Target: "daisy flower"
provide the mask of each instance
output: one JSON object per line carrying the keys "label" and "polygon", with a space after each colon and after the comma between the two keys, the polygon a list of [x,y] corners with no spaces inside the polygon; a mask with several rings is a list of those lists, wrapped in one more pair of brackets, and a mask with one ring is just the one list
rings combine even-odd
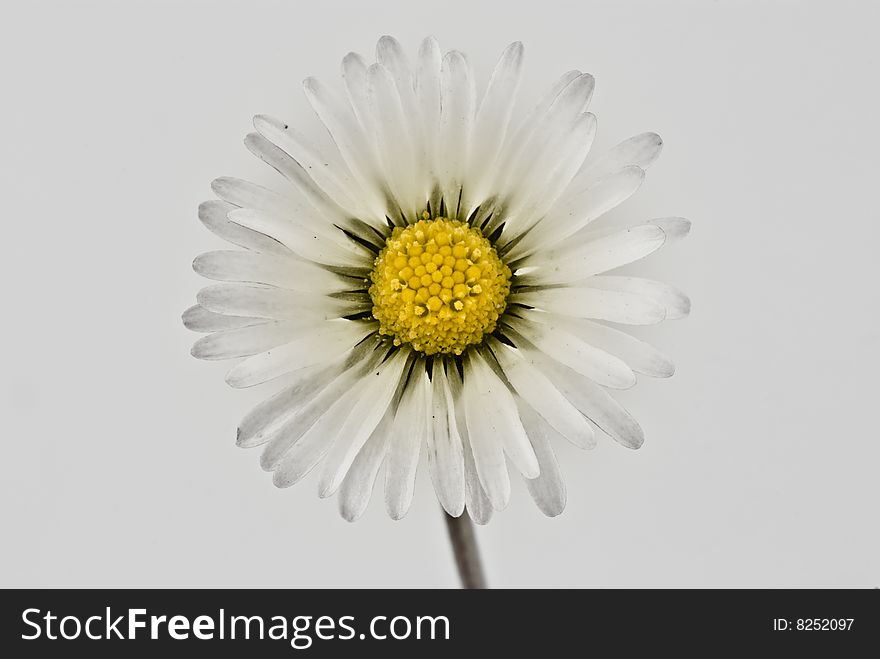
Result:
{"label": "daisy flower", "polygon": [[341,515],[352,521],[362,514],[383,468],[386,509],[395,520],[407,514],[422,455],[440,503],[451,517],[467,512],[479,524],[508,505],[512,470],[521,473],[539,508],[548,516],[561,513],[567,496],[552,446],[561,440],[590,449],[600,433],[631,449],[642,445],[643,429],[607,391],[634,386],[637,374],[668,378],[674,370],[669,358],[617,326],[653,324],[688,314],[689,300],[676,289],[656,281],[605,273],[647,256],[688,232],[690,223],[680,218],[656,219],[627,228],[595,227],[594,222],[636,192],[663,143],[655,133],[629,138],[599,158],[587,158],[596,130],[596,116],[586,111],[595,85],[592,75],[572,70],[558,79],[521,119],[512,120],[523,61],[523,45],[515,42],[504,50],[481,97],[467,58],[457,50],[443,54],[435,38],[424,40],[412,64],[395,38],[381,38],[372,65],[353,52],[342,61],[343,94],[310,77],[303,90],[330,138],[323,147],[289,124],[260,114],[245,141],[248,150],[282,174],[289,184],[281,193],[235,178],[219,178],[211,185],[218,199],[202,203],[198,215],[209,230],[242,249],[206,252],[194,260],[195,272],[218,282],[199,291],[196,304],[183,314],[186,327],[207,334],[194,344],[192,355],[209,360],[241,358],[225,376],[231,387],[248,387],[284,377],[284,388],[247,414],[238,427],[238,445],[262,448],[261,464],[279,488],[293,485],[318,466],[321,498],[338,492]]}

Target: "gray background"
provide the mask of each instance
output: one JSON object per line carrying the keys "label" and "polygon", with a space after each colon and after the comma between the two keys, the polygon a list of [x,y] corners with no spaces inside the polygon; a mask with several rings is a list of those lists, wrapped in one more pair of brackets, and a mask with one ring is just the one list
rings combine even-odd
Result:
{"label": "gray background", "polygon": [[527,55],[526,96],[572,67],[597,76],[598,149],[646,129],[661,132],[667,147],[638,195],[615,214],[621,223],[677,213],[694,220],[693,236],[631,269],[683,287],[695,301],[692,317],[639,332],[677,359],[678,373],[669,381],[646,380],[620,397],[646,428],[647,443],[636,453],[604,440],[592,454],[560,447],[570,503],[560,519],[544,519],[518,483],[510,507],[479,532],[492,583],[499,586],[880,586],[877,402],[878,332],[878,56],[878,4],[866,2],[414,2],[374,0],[367,2],[40,2],[5,4],[0,30],[3,221],[0,411],[4,431],[0,476],[0,586],[451,586],[455,577],[437,505],[422,471],[412,511],[402,523],[386,519],[380,494],[356,525],[339,518],[335,500],[318,500],[314,477],[290,490],[275,490],[256,456],[233,445],[236,422],[267,390],[234,391],[222,383],[226,365],[194,361],[179,317],[203,282],[189,270],[194,255],[222,245],[196,221],[196,204],[210,196],[209,181],[220,174],[276,181],[240,144],[254,113],[271,113],[310,131],[320,130],[298,87],[307,74],[336,82],[340,59],[350,49],[371,55],[377,37],[393,33],[412,53],[427,33],[471,55],[482,85],[505,44],[524,40]]}

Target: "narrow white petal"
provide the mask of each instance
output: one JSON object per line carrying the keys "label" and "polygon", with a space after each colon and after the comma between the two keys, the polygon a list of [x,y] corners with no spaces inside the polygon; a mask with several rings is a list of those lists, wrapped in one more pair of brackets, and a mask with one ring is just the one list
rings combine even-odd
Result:
{"label": "narrow white petal", "polygon": [[489,178],[504,141],[510,120],[521,78],[524,49],[521,42],[516,42],[509,45],[503,52],[493,72],[476,116],[467,178],[469,185],[475,187],[474,196],[478,201],[482,197],[484,184]]}
{"label": "narrow white petal", "polygon": [[338,439],[360,396],[366,388],[364,379],[360,381],[334,401],[327,410],[290,448],[279,462],[273,473],[273,483],[280,488],[292,486],[308,474],[326,454]]}
{"label": "narrow white petal", "polygon": [[385,501],[387,512],[392,519],[398,520],[403,518],[409,509],[413,495],[417,470],[421,448],[426,439],[430,396],[430,384],[422,362],[416,362],[402,397],[393,423],[390,444],[386,458],[385,485]]}
{"label": "narrow white petal", "polygon": [[349,100],[355,115],[365,134],[371,134],[373,130],[373,124],[367,94],[367,72],[368,64],[360,54],[351,51],[342,60],[342,74]]}
{"label": "narrow white petal", "polygon": [[207,278],[222,281],[254,283],[307,292],[319,292],[330,293],[351,290],[354,285],[353,280],[341,277],[311,263],[294,258],[292,254],[285,256],[281,256],[239,251],[215,251],[202,254],[195,259],[193,265],[195,272]]}
{"label": "narrow white petal", "polygon": [[[621,228],[617,226],[604,226],[596,227],[589,224],[563,243],[552,249],[540,250],[540,254],[554,254],[562,258],[576,253],[584,246],[591,242],[606,238],[620,232]],[[678,217],[667,217],[648,220],[637,226],[655,226],[660,228],[665,234],[664,246],[680,240],[688,235],[692,223],[686,219]],[[531,267],[538,264],[538,256],[522,258],[518,262],[511,264],[515,267],[523,267],[527,261]]]}
{"label": "narrow white petal", "polygon": [[511,249],[507,257],[510,262],[514,262],[532,253],[539,248],[548,248],[556,245],[585,227],[593,221],[624,202],[637,191],[644,179],[644,170],[636,166],[632,166],[623,169],[603,179],[590,188],[563,203],[556,204],[540,222],[518,243]]}
{"label": "narrow white petal", "polygon": [[371,302],[366,298],[362,301],[349,300],[261,285],[237,283],[223,283],[209,286],[198,292],[197,299],[202,307],[219,314],[281,320],[333,320],[371,309]]}
{"label": "narrow white petal", "polygon": [[675,217],[667,217],[650,220],[649,223],[659,226],[666,233],[666,244],[679,240],[685,237],[689,234],[691,227],[691,222],[685,218]]}
{"label": "narrow white petal", "polygon": [[565,248],[546,251],[542,250],[518,262],[517,266],[535,268],[521,277],[518,283],[523,286],[543,286],[579,282],[600,273],[628,264],[645,257],[658,250],[664,243],[667,235],[661,228],[651,224],[645,224],[616,232],[580,245],[576,248]]}
{"label": "narrow white petal", "polygon": [[523,337],[514,331],[510,334],[515,344],[527,355],[531,362],[545,374],[562,394],[582,413],[604,432],[627,448],[639,448],[644,440],[643,431],[633,417],[622,407],[600,386],[580,375],[570,368],[549,357]]}
{"label": "narrow white petal", "polygon": [[594,447],[596,442],[592,426],[582,414],[559,392],[553,384],[541,371],[537,369],[521,351],[494,340],[491,345],[496,356],[506,376],[522,399],[527,403],[564,437],[579,448],[590,449]]}
{"label": "narrow white petal", "polygon": [[380,220],[384,213],[384,201],[376,191],[381,190],[381,183],[378,178],[375,166],[375,151],[363,132],[363,128],[347,103],[335,95],[324,85],[314,78],[307,78],[303,83],[304,92],[312,107],[326,128],[352,174],[358,182],[361,189],[367,197],[363,202],[372,209],[375,217]]}
{"label": "narrow white petal", "polygon": [[280,425],[302,409],[343,372],[367,357],[366,350],[354,350],[344,356],[303,369],[296,372],[293,382],[271,397],[255,406],[239,423],[236,442],[240,447],[252,447],[260,445],[269,440],[271,434]]}
{"label": "narrow white petal", "polygon": [[392,37],[386,35],[380,38],[377,44],[377,62],[391,74],[398,94],[405,122],[403,125],[414,144],[421,138],[418,102],[416,97],[414,76],[403,48],[399,42]]}
{"label": "narrow white petal", "polygon": [[398,350],[385,362],[380,364],[365,377],[367,384],[362,394],[354,404],[347,420],[340,431],[338,439],[330,450],[325,461],[325,467],[318,485],[320,497],[324,498],[332,494],[338,489],[356,456],[383,417],[398,389],[405,366],[410,364],[405,351]]}
{"label": "narrow white petal", "polygon": [[464,459],[461,438],[458,432],[452,395],[443,365],[440,360],[436,360],[433,367],[432,382],[431,419],[426,444],[429,472],[440,503],[449,515],[456,517],[462,514],[465,504],[465,490]]}
{"label": "narrow white petal", "polygon": [[582,340],[562,327],[552,315],[524,310],[521,313],[522,318],[511,315],[506,316],[506,323],[551,357],[569,365],[574,370],[603,386],[618,389],[628,389],[636,384],[635,374],[622,360]]}
{"label": "narrow white petal", "polygon": [[269,211],[276,214],[283,215],[290,212],[291,208],[296,208],[300,203],[290,197],[251,182],[232,177],[220,177],[211,182],[211,188],[220,199],[236,207],[257,209]]}
{"label": "narrow white petal", "polygon": [[325,218],[331,222],[340,222],[345,220],[348,216],[345,211],[320,188],[297,160],[259,133],[249,133],[245,139],[245,145],[252,153],[272,167],[289,180],[309,203]]}
{"label": "narrow white petal", "polygon": [[[487,399],[492,397],[493,393],[477,374],[479,366],[474,367],[469,359],[465,366],[463,393],[466,421],[476,469],[481,484],[494,509],[500,510],[507,506],[510,497],[511,487],[502,442],[492,421],[496,420],[491,414],[487,405]],[[497,382],[496,390],[502,386]]]}
{"label": "narrow white petal", "polygon": [[552,317],[553,322],[592,345],[623,360],[633,371],[652,377],[664,378],[672,376],[675,370],[673,362],[654,347],[634,337],[627,333],[597,322],[541,312],[542,315]]}
{"label": "narrow white petal", "polygon": [[256,115],[254,119],[254,126],[259,133],[298,163],[302,169],[300,176],[307,175],[324,195],[355,216],[363,215],[363,210],[352,194],[352,190],[357,190],[356,185],[346,165],[333,152],[322,153],[294,129],[280,120],[264,115]]}
{"label": "narrow white petal", "polygon": [[573,183],[573,188],[581,190],[586,189],[603,178],[627,166],[634,165],[646,170],[659,156],[662,149],[663,141],[657,133],[647,132],[632,137],[620,143],[609,151],[601,155],[593,162],[586,165],[581,171]]}
{"label": "narrow white petal", "polygon": [[536,105],[505,141],[501,154],[500,163],[503,167],[507,163],[511,163],[511,157],[523,151],[532,140],[534,134],[545,119],[548,112],[563,92],[571,87],[570,92],[574,92],[578,90],[587,91],[586,100],[574,114],[581,112],[586,109],[586,103],[591,95],[595,82],[591,76],[575,70],[564,73],[540,99]]}
{"label": "narrow white petal", "polygon": [[[285,218],[299,225],[309,225],[319,229],[324,233],[330,232],[332,238],[336,234],[331,221],[312,206],[308,205],[301,200],[274,191],[247,181],[230,177],[222,177],[212,181],[212,188],[217,196],[234,207],[258,210],[278,218]],[[381,239],[377,240],[373,229],[368,229],[367,225],[347,217],[340,218],[337,214],[336,219],[347,229],[362,238],[377,245],[381,245]],[[273,249],[259,249],[255,251],[288,254],[288,250],[282,245],[275,245]],[[235,230],[240,231],[240,226],[233,226]],[[367,214],[363,212],[362,217],[367,218]],[[235,208],[227,208],[228,213]],[[350,250],[351,245],[344,245]]]}
{"label": "narrow white petal", "polygon": [[527,487],[537,506],[546,516],[553,517],[559,515],[564,509],[566,502],[566,488],[553,450],[550,441],[557,434],[547,421],[520,400],[517,400],[520,418],[533,447],[540,467],[540,473],[537,478],[525,480]]}
{"label": "narrow white petal", "polygon": [[394,407],[389,407],[384,416],[358,454],[347,474],[340,488],[338,504],[341,516],[348,521],[352,522],[360,518],[365,511],[371,497],[377,476],[387,452],[394,415]]}
{"label": "narrow white petal", "polygon": [[245,388],[268,381],[285,374],[334,358],[350,349],[376,329],[376,324],[359,321],[331,321],[326,323],[326,329],[316,329],[311,333],[268,351],[249,357],[235,366],[227,373],[226,380],[229,385],[238,388]]}
{"label": "narrow white petal", "polygon": [[[352,212],[344,208],[320,188],[302,164],[262,135],[257,133],[251,133],[245,139],[245,144],[249,150],[280,173],[292,183],[300,193],[306,203],[298,203],[292,200],[293,207],[281,216],[290,218],[312,231],[323,231],[323,236],[332,239],[339,231],[329,231],[333,227],[342,227],[377,246],[381,246],[383,241],[376,235],[386,230],[384,216],[377,216],[373,213],[360,213],[364,220],[352,218]],[[257,124],[265,126],[258,118]],[[338,241],[345,246],[345,241]]]}
{"label": "narrow white petal", "polygon": [[197,304],[187,309],[182,316],[182,321],[187,329],[198,332],[207,333],[238,328],[265,322],[263,318],[226,315],[212,312]]}
{"label": "narrow white petal", "polygon": [[417,187],[414,173],[417,163],[411,134],[408,127],[409,119],[404,113],[397,87],[391,73],[380,64],[374,64],[367,70],[367,84],[368,94],[375,132],[377,148],[385,174],[385,178],[406,218],[415,218],[421,212],[425,199],[420,199],[422,193]]}
{"label": "narrow white petal", "polygon": [[274,470],[289,451],[320,419],[328,414],[331,407],[362,381],[371,368],[378,364],[387,351],[380,349],[373,349],[362,344],[347,356],[342,366],[331,372],[321,379],[323,386],[317,385],[304,393],[303,402],[297,406],[295,413],[280,420],[264,431],[266,445],[260,457],[261,467],[268,471]]}
{"label": "narrow white petal", "polygon": [[673,287],[664,283],[646,279],[631,277],[604,275],[590,278],[586,283],[589,287],[609,291],[614,291],[643,296],[664,307],[666,311],[665,319],[679,319],[687,316],[690,312],[691,304],[690,300],[684,293]]}
{"label": "narrow white petal", "polygon": [[634,325],[647,325],[659,323],[665,319],[666,313],[664,306],[642,295],[587,287],[577,288],[556,288],[512,293],[508,300],[513,303],[518,303],[554,313],[580,318],[588,318]]}
{"label": "narrow white petal", "polygon": [[467,512],[475,523],[482,525],[489,522],[494,510],[480,482],[475,463],[473,451],[469,438],[463,396],[463,383],[457,368],[450,368],[448,374],[448,381],[453,397],[456,424],[461,441],[464,460],[465,476],[465,496]]}
{"label": "narrow white petal", "polygon": [[371,254],[351,241],[341,231],[329,225],[323,228],[310,224],[305,225],[294,222],[290,218],[255,209],[238,209],[230,212],[229,217],[233,222],[249,229],[271,235],[291,251],[308,260],[325,265],[338,265],[369,268],[371,260]]}
{"label": "narrow white petal", "polygon": [[269,322],[217,332],[201,338],[194,345],[190,353],[196,358],[208,360],[223,360],[254,355],[271,349],[290,341],[303,332],[308,330],[308,326],[288,321],[269,321]]}
{"label": "narrow white petal", "polygon": [[442,53],[436,38],[428,37],[422,43],[419,50],[415,84],[416,90],[416,101],[418,105],[422,139],[421,141],[422,151],[420,155],[424,170],[423,183],[423,191],[429,196],[432,209],[439,209],[440,189],[437,183],[439,175],[438,155],[441,103],[440,98]]}
{"label": "narrow white petal", "polygon": [[474,78],[469,64],[465,56],[457,51],[451,51],[443,57],[441,71],[441,101],[439,161],[444,166],[441,185],[448,214],[453,216],[457,215],[464,181],[475,112],[476,95]]}
{"label": "narrow white petal", "polygon": [[509,501],[510,487],[508,472],[504,457],[505,453],[526,477],[535,477],[538,473],[537,461],[516,414],[515,404],[509,391],[479,354],[471,353],[465,365],[464,392],[466,419],[469,435],[480,480],[493,506],[497,509],[503,509]]}
{"label": "narrow white petal", "polygon": [[499,216],[507,222],[506,235],[515,235],[520,231],[526,231],[540,220],[568,186],[589,152],[596,133],[596,119],[593,114],[583,113],[575,119],[569,130],[556,134],[556,142],[547,144],[544,158],[535,162],[529,173],[529,180],[521,182],[523,189],[529,193],[521,195],[519,203],[510,206],[506,217]]}
{"label": "narrow white petal", "polygon": [[528,181],[532,172],[537,170],[536,164],[540,162],[545,163],[552,161],[554,150],[564,139],[577,119],[584,111],[591,97],[595,82],[590,74],[581,74],[566,85],[557,95],[542,116],[536,117],[530,134],[519,143],[512,142],[509,151],[504,154],[502,158],[505,162],[512,160],[511,168],[506,176],[504,188],[514,190]]}
{"label": "narrow white petal", "polygon": [[377,41],[376,54],[377,62],[389,71],[393,76],[395,84],[400,90],[402,100],[407,111],[413,109],[415,104],[415,98],[413,74],[402,46],[394,37],[385,34]]}
{"label": "narrow white petal", "polygon": [[[530,112],[519,123],[515,129],[509,133],[505,139],[502,151],[502,155],[509,155],[519,150],[530,138],[539,123],[561,92],[565,89],[575,80],[585,75],[577,70],[571,70],[562,75],[539,100]],[[500,163],[502,166],[507,162],[507,158],[502,158]]]}
{"label": "narrow white petal", "polygon": [[263,253],[278,254],[289,254],[289,250],[275,238],[254,230],[239,225],[228,220],[228,213],[237,207],[223,201],[213,200],[204,202],[199,206],[198,215],[201,222],[213,233],[222,239],[241,247]]}

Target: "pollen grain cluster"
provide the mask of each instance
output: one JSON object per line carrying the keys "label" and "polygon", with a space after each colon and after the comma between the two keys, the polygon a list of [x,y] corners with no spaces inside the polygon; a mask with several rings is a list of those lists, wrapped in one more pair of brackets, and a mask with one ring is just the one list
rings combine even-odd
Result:
{"label": "pollen grain cluster", "polygon": [[376,259],[371,276],[372,284],[369,291],[373,302],[373,315],[380,323],[380,332],[393,337],[395,345],[407,344],[426,354],[446,353],[461,354],[468,346],[480,343],[485,335],[494,331],[498,318],[504,311],[510,287],[510,269],[502,263],[491,244],[478,229],[459,221],[440,217],[433,219],[425,212],[424,219],[404,228],[396,227]]}

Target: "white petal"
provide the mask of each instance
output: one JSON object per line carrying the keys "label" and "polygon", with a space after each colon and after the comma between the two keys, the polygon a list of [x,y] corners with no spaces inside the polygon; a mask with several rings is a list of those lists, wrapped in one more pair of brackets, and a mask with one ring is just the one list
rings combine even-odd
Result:
{"label": "white petal", "polygon": [[256,115],[254,119],[254,126],[260,134],[296,161],[302,169],[301,174],[306,174],[324,195],[355,216],[364,216],[363,209],[352,195],[352,190],[358,191],[357,185],[344,163],[337,159],[336,153],[322,153],[294,129],[281,121],[266,115]]}
{"label": "white petal", "polygon": [[589,113],[585,113],[578,116],[568,130],[555,136],[558,141],[547,145],[544,160],[535,162],[528,183],[523,182],[523,189],[531,192],[521,195],[520,202],[509,206],[507,216],[499,215],[500,221],[505,220],[507,224],[505,231],[507,235],[513,236],[534,226],[545,214],[571,182],[572,178],[581,166],[589,151],[596,133],[596,117]]}
{"label": "white petal", "polygon": [[474,452],[475,463],[480,480],[493,506],[497,509],[503,509],[509,501],[510,491],[509,477],[504,457],[505,452],[525,477],[534,477],[538,475],[537,461],[516,413],[515,402],[504,384],[479,354],[472,352],[465,363],[464,392],[466,419],[470,441]]}
{"label": "white petal", "polygon": [[266,445],[260,457],[261,467],[268,471],[275,469],[294,444],[298,442],[321,418],[328,414],[331,407],[362,381],[371,368],[378,364],[387,351],[383,349],[370,349],[369,345],[360,344],[346,359],[343,365],[320,379],[324,386],[317,385],[304,392],[303,401],[292,415],[282,419],[280,425],[274,422],[271,428],[264,431]]}
{"label": "white petal", "polygon": [[353,289],[354,280],[346,279],[308,262],[297,259],[290,255],[286,257],[239,251],[215,251],[200,255],[194,260],[193,269],[199,274],[207,278],[222,281],[257,283],[293,290],[330,293]]}
{"label": "white petal", "polygon": [[366,389],[366,380],[361,380],[333,402],[327,410],[290,448],[277,465],[273,473],[273,483],[280,488],[292,486],[306,476],[331,448],[337,440],[345,427],[360,396]]}
{"label": "white petal", "polygon": [[666,235],[666,244],[679,240],[685,237],[689,234],[691,227],[691,222],[685,218],[675,217],[667,217],[650,220],[649,223],[659,226],[663,230]]}
{"label": "white petal", "polygon": [[548,248],[556,245],[573,235],[593,221],[625,201],[637,191],[644,179],[644,170],[635,166],[623,169],[610,176],[603,179],[591,188],[561,204],[556,204],[540,222],[518,243],[512,248],[507,256],[508,262],[514,262],[532,253],[539,248]]}
{"label": "white petal", "polygon": [[626,333],[608,326],[585,319],[578,319],[552,314],[543,314],[552,317],[554,322],[577,336],[586,342],[623,360],[633,371],[653,377],[663,378],[673,376],[675,369],[672,361],[652,346]]}
{"label": "white petal", "polygon": [[574,70],[566,73],[558,79],[548,91],[505,141],[499,162],[502,166],[513,165],[512,157],[521,152],[532,142],[534,135],[545,121],[548,112],[564,92],[569,95],[565,98],[571,99],[579,95],[581,103],[577,106],[577,110],[571,114],[572,118],[585,110],[595,84],[594,79],[588,74]]}
{"label": "white petal", "polygon": [[319,496],[323,498],[332,495],[341,484],[349,468],[363,445],[384,416],[398,389],[405,366],[410,365],[405,351],[398,350],[386,361],[378,366],[365,377],[367,384],[362,394],[355,402],[346,422],[340,431],[339,436],[326,458],[324,471],[319,482]]}
{"label": "white petal", "polygon": [[421,139],[420,161],[423,169],[422,184],[424,192],[429,196],[432,209],[439,210],[440,190],[438,184],[438,151],[440,123],[440,80],[442,56],[439,44],[435,38],[429,37],[422,42],[419,49],[415,83],[415,94],[419,120]]}
{"label": "white petal", "polygon": [[265,211],[253,209],[238,209],[229,213],[230,220],[244,227],[271,235],[288,248],[300,256],[313,262],[328,265],[363,267],[369,267],[371,260],[371,254],[345,237],[344,233],[333,227],[321,229],[313,225],[305,226],[292,221],[287,217],[281,216]]}
{"label": "white petal", "polygon": [[658,323],[666,318],[666,310],[662,305],[642,295],[587,287],[578,288],[558,288],[512,293],[509,298],[509,302],[522,304],[554,313],[580,318],[588,318],[635,325],[648,325]]}
{"label": "white petal", "polygon": [[492,348],[506,376],[522,399],[527,403],[564,437],[579,448],[590,449],[594,447],[596,442],[592,426],[580,412],[558,391],[550,380],[530,362],[528,357],[521,351],[493,339]]}
{"label": "white petal", "polygon": [[343,159],[365,195],[364,204],[373,210],[373,215],[378,219],[384,215],[384,201],[377,192],[382,189],[375,165],[375,153],[373,147],[367,139],[357,118],[353,113],[350,106],[334,94],[324,85],[314,78],[307,78],[303,84],[305,95],[316,113],[329,132]]}
{"label": "white petal", "polygon": [[255,406],[239,423],[236,441],[237,445],[247,448],[260,445],[268,441],[271,435],[279,426],[301,410],[345,370],[365,359],[367,355],[364,350],[358,350],[336,359],[297,371],[293,382],[271,397]]}
{"label": "white petal", "polygon": [[199,206],[198,215],[201,222],[214,234],[226,241],[257,252],[276,254],[288,254],[289,250],[276,239],[254,230],[236,224],[228,219],[228,213],[237,207],[222,201],[213,200],[204,202]]}
{"label": "white petal", "polygon": [[416,162],[412,139],[408,127],[409,119],[405,116],[399,93],[391,73],[381,65],[375,63],[367,70],[367,88],[375,131],[377,148],[385,174],[385,178],[406,218],[415,218],[423,209],[425,199],[420,199],[421,191],[417,189],[415,176]]}
{"label": "white petal", "polygon": [[516,42],[509,45],[502,54],[490,78],[487,89],[476,116],[467,177],[469,185],[475,188],[474,197],[478,202],[484,194],[483,187],[490,176],[506,135],[521,78],[524,48],[521,42]]}
{"label": "white petal", "polygon": [[601,387],[568,367],[549,357],[516,332],[512,332],[511,336],[518,348],[524,351],[532,362],[553,382],[556,387],[571,403],[604,432],[627,448],[639,448],[644,440],[643,431],[629,413],[622,407]]}
{"label": "white petal", "polygon": [[506,206],[515,201],[515,191],[510,185],[508,181],[517,165],[521,163],[524,151],[549,110],[561,92],[576,80],[580,79],[584,82],[588,80],[580,71],[574,70],[566,73],[554,84],[516,128],[508,131],[498,158],[489,178],[488,190],[509,191],[499,198],[493,197],[480,201],[481,205],[475,220],[475,225],[484,227],[486,233],[491,233],[508,215]]}
{"label": "white petal", "polygon": [[590,74],[582,74],[575,78],[561,90],[541,117],[537,117],[530,134],[519,143],[511,142],[509,150],[502,155],[502,162],[511,162],[511,167],[500,189],[521,190],[524,186],[529,189],[528,184],[533,172],[541,172],[545,170],[548,163],[553,162],[554,151],[569,132],[579,116],[583,113],[591,97],[595,81]]}
{"label": "white petal", "polygon": [[392,519],[398,520],[404,517],[409,509],[413,496],[416,474],[422,445],[426,440],[429,403],[430,399],[430,383],[424,369],[424,363],[420,361],[415,363],[401,400],[392,428],[391,440],[386,460],[385,485],[385,501],[387,512]]}
{"label": "white petal", "polygon": [[[541,250],[540,254],[549,253],[569,254],[577,252],[583,246],[598,239],[604,239],[621,231],[620,227],[614,226],[607,226],[601,227],[587,226],[561,245],[552,250]],[[666,237],[664,246],[677,241],[687,236],[691,227],[691,221],[678,217],[667,217],[648,220],[637,226],[656,226],[663,230]],[[537,261],[537,255],[534,259],[533,266]],[[526,259],[522,259],[519,263],[525,263]]]}
{"label": "white petal", "polygon": [[468,360],[465,365],[465,372],[463,388],[463,398],[467,428],[476,470],[482,487],[493,507],[499,510],[503,509],[509,501],[511,489],[502,441],[492,421],[496,421],[487,405],[495,392],[503,386],[496,378],[495,391],[478,376],[480,365],[472,366],[472,361]]}
{"label": "white petal", "polygon": [[371,306],[370,300],[357,301],[335,298],[320,294],[313,294],[260,285],[236,283],[223,283],[206,287],[198,292],[197,299],[202,307],[219,314],[281,320],[331,320],[369,310]]}
{"label": "white petal", "polygon": [[376,330],[376,324],[359,321],[330,321],[325,324],[327,329],[316,329],[311,333],[274,349],[249,357],[235,366],[227,373],[226,380],[229,385],[238,388],[245,388],[271,380],[284,374],[334,358],[355,346],[365,337]]}
{"label": "white petal", "polygon": [[449,515],[456,517],[462,514],[465,504],[465,488],[464,461],[462,445],[456,422],[454,405],[443,363],[435,359],[432,377],[432,402],[431,415],[432,419],[427,437],[427,453],[429,472],[440,503]]}
{"label": "white petal", "polygon": [[245,140],[245,144],[249,150],[292,182],[307,203],[305,204],[291,200],[292,207],[280,217],[288,217],[312,232],[321,232],[328,239],[338,238],[337,242],[344,246],[348,246],[333,227],[342,227],[380,248],[385,242],[376,234],[386,230],[384,217],[363,216],[371,225],[359,219],[352,218],[351,213],[342,207],[319,187],[300,163],[283,150],[258,133],[250,133]]}
{"label": "white petal", "polygon": [[463,186],[475,112],[476,95],[474,78],[469,64],[465,56],[457,51],[450,51],[443,57],[441,71],[441,101],[439,161],[443,165],[441,186],[448,216],[457,216],[459,212],[459,204]]}
{"label": "white petal", "polygon": [[483,525],[489,522],[494,510],[480,482],[475,463],[473,451],[469,440],[463,396],[463,384],[457,368],[450,368],[447,374],[447,380],[453,395],[453,402],[457,427],[462,443],[465,473],[465,494],[466,506],[468,513],[475,523]]}
{"label": "white petal", "polygon": [[574,190],[582,190],[591,186],[603,178],[627,166],[634,165],[646,170],[659,156],[662,149],[663,141],[657,133],[647,132],[632,137],[620,143],[591,163],[587,164],[578,174],[573,184]]}
{"label": "white petal", "polygon": [[271,321],[239,328],[216,332],[200,339],[194,344],[191,353],[196,358],[208,360],[221,360],[254,355],[264,351],[269,350],[292,340],[298,335],[307,330],[302,323],[296,323],[288,321]]}
{"label": "white petal", "polygon": [[296,200],[264,187],[244,180],[231,177],[220,177],[211,182],[212,189],[219,198],[237,207],[264,210],[282,216],[289,213],[291,209],[301,205]]}
{"label": "white petal", "polygon": [[415,98],[413,74],[402,46],[393,36],[383,35],[377,43],[376,52],[376,61],[392,74],[395,84],[400,89],[401,99],[407,111],[413,110],[415,105]]}
{"label": "white petal", "polygon": [[518,400],[518,408],[521,420],[530,440],[540,467],[540,474],[537,478],[525,480],[527,487],[539,509],[546,515],[552,517],[559,515],[564,509],[566,502],[566,488],[553,450],[549,440],[558,433],[539,415],[520,400]]}
{"label": "white petal", "polygon": [[351,522],[360,518],[365,511],[370,499],[379,470],[385,457],[390,440],[390,435],[394,417],[394,410],[392,405],[386,412],[384,416],[358,454],[347,474],[341,486],[338,499],[340,513],[343,518]]}
{"label": "white petal", "polygon": [[676,288],[664,283],[646,279],[631,277],[605,275],[591,278],[585,283],[590,287],[608,291],[615,291],[643,296],[664,307],[666,311],[665,319],[671,320],[685,317],[690,313],[691,303],[689,298]]}
{"label": "white petal", "polygon": [[[421,138],[421,132],[418,101],[416,97],[414,76],[403,48],[399,42],[392,37],[386,35],[380,38],[377,44],[377,62],[385,68],[392,76],[399,98],[405,122],[404,126],[414,146]],[[425,198],[419,202],[420,206],[424,206]],[[423,164],[417,160],[419,165]]]}
{"label": "white petal", "polygon": [[265,319],[249,317],[225,315],[212,312],[197,304],[187,309],[182,316],[182,321],[187,329],[198,332],[207,333],[238,328],[265,322]]}
{"label": "white petal", "polygon": [[255,155],[275,169],[292,183],[309,203],[327,220],[331,222],[340,222],[345,220],[348,216],[344,210],[321,189],[309,175],[300,163],[279,147],[274,144],[259,133],[249,133],[245,139],[245,146]]}
{"label": "white petal", "polygon": [[367,71],[368,65],[363,57],[358,53],[350,52],[343,58],[342,67],[342,74],[345,84],[347,95],[355,115],[365,134],[371,134],[374,130],[372,118],[367,95]]}
{"label": "white petal", "polygon": [[[506,138],[502,150],[502,155],[510,155],[520,149],[531,137],[536,128],[561,92],[565,89],[575,80],[584,75],[581,71],[573,70],[563,74],[539,100],[533,108],[517,126],[515,130],[511,131]],[[499,164],[503,167],[507,161],[507,158],[502,158]]]}
{"label": "white petal", "polygon": [[521,318],[510,314],[505,317],[505,322],[540,349],[551,357],[569,365],[574,370],[603,386],[618,389],[628,389],[636,384],[635,374],[622,360],[585,342],[556,323],[553,316],[539,312],[521,310]]}
{"label": "white petal", "polygon": [[664,244],[667,234],[660,228],[649,223],[616,232],[580,245],[576,248],[564,248],[556,250],[542,250],[520,261],[517,265],[523,267],[531,267],[536,268],[519,278],[518,284],[522,286],[542,286],[580,282],[594,275],[628,264],[652,254]]}

